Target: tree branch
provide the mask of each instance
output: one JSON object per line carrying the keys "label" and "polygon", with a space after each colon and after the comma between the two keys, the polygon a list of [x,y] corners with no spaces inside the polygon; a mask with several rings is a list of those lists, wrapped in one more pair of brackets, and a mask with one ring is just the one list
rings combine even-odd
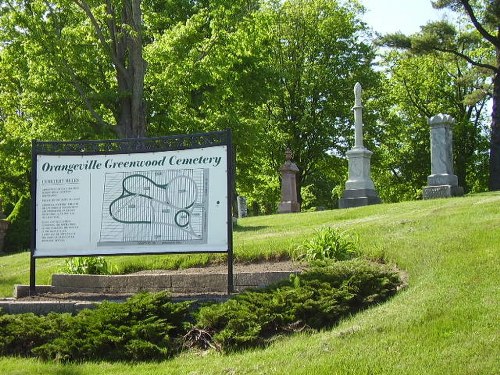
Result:
{"label": "tree branch", "polygon": [[402,81],[409,99],[412,104],[425,116],[427,117],[431,117],[431,112],[424,107],[426,106],[421,105],[421,99],[420,101],[417,94],[413,95],[407,81],[405,77],[402,77]]}
{"label": "tree branch", "polygon": [[491,70],[496,73],[500,70],[496,67],[492,65],[483,63],[480,63],[474,60],[468,56],[456,50],[449,49],[441,47],[433,46],[432,48],[437,51],[448,53],[450,53],[464,59],[472,65],[476,66],[477,67],[481,67],[486,69]]}
{"label": "tree branch", "polygon": [[500,49],[500,39],[489,33],[479,22],[468,0],[460,0],[460,2],[469,16],[474,26],[481,35],[498,49]]}
{"label": "tree branch", "polygon": [[[50,55],[54,58],[54,67],[59,73],[65,75],[65,74],[69,75],[71,82],[78,93],[87,109],[96,122],[96,124],[90,124],[97,132],[111,126],[111,125],[105,121],[101,115],[95,110],[84,90],[78,81],[78,78],[73,69],[61,55],[57,53],[57,48],[54,44],[48,43],[40,36],[37,41],[40,46]],[[31,33],[40,35],[48,35],[50,32],[46,30],[42,25],[38,30],[36,26],[27,28],[31,31]],[[47,1],[44,1],[49,13],[55,21],[57,19],[53,9]],[[10,9],[18,14],[19,14],[18,10],[9,2]],[[62,26],[58,23],[57,25],[61,30]],[[99,125],[102,129],[101,129],[95,125]]]}
{"label": "tree branch", "polygon": [[118,70],[125,76],[128,77],[128,73],[125,67],[122,63],[118,58],[115,51],[111,47],[107,42],[103,32],[89,6],[87,2],[83,0],[74,0],[77,6],[79,6],[85,13],[90,20],[93,26],[99,40],[105,49],[107,49],[113,62]]}

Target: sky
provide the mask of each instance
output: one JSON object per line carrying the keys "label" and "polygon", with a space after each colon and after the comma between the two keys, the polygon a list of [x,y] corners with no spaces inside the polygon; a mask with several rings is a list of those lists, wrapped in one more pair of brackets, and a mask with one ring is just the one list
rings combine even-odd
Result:
{"label": "sky", "polygon": [[[412,34],[420,31],[420,27],[430,21],[435,21],[454,16],[450,11],[433,9],[431,4],[431,0],[360,0],[361,4],[366,8],[366,13],[362,18],[374,31],[383,34],[392,33],[400,31],[406,34]],[[492,101],[490,100],[488,106],[492,108]]]}
{"label": "sky", "polygon": [[430,0],[360,0],[367,10],[365,15],[362,17],[365,22],[377,32],[384,34],[400,31],[406,34],[410,34],[420,31],[420,26],[431,20],[435,21],[440,20],[446,15],[446,11],[433,9]]}

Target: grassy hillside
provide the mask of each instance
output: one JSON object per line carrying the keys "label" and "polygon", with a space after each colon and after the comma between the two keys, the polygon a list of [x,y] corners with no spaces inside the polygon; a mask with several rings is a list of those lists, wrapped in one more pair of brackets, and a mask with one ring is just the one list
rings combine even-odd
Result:
{"label": "grassy hillside", "polygon": [[[129,364],[88,363],[77,365],[48,364],[26,359],[0,359],[1,373],[12,374],[134,374],[138,373],[159,374],[494,374],[500,373],[499,287],[500,283],[500,192],[450,199],[386,204],[352,209],[248,218],[239,221],[240,228],[235,232],[235,252],[238,259],[274,258],[286,255],[305,238],[323,225],[339,226],[358,233],[363,253],[396,264],[409,273],[409,287],[387,303],[365,311],[344,321],[338,327],[316,334],[305,334],[279,339],[269,348],[226,355],[190,353],[163,363]],[[26,254],[0,257],[0,291],[10,294],[14,283],[27,283],[29,260]],[[119,267],[128,268],[134,261],[151,267],[173,263],[186,265],[197,260],[205,263],[209,258],[189,256],[190,260],[161,256],[144,258],[129,257],[111,258]],[[64,260],[39,260],[38,280],[41,284],[48,275],[63,264]]]}

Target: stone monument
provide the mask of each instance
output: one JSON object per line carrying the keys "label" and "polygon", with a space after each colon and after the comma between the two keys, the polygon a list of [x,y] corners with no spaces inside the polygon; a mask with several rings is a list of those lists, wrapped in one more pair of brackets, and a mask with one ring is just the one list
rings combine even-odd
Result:
{"label": "stone monument", "polygon": [[[7,231],[9,224],[9,223],[6,219],[4,213],[3,215],[3,211],[0,210],[0,254],[3,252],[4,248],[4,241]],[[0,206],[1,204],[1,199],[0,201]]]}
{"label": "stone monument", "polygon": [[452,127],[455,121],[450,115],[443,114],[439,114],[429,119],[430,131],[431,155],[431,174],[427,178],[427,186],[423,188],[423,199],[443,198],[463,195],[463,188],[458,186],[458,179],[453,173],[452,131]]}
{"label": "stone monument", "polygon": [[283,213],[300,212],[300,205],[297,200],[296,174],[300,171],[296,164],[291,161],[292,157],[292,153],[290,149],[287,149],[285,153],[286,161],[280,169],[281,175],[281,202],[278,208],[278,213]]}
{"label": "stone monument", "polygon": [[363,132],[361,94],[362,89],[359,82],[354,85],[354,91],[355,103],[353,109],[354,113],[355,131],[355,147],[347,152],[348,164],[348,179],[345,185],[345,190],[342,197],[339,201],[339,208],[346,208],[377,204],[381,202],[370,176],[370,163],[372,152],[365,148],[363,144]]}
{"label": "stone monument", "polygon": [[247,201],[245,197],[241,196],[237,196],[237,202],[238,218],[243,218],[248,216],[248,212]]}

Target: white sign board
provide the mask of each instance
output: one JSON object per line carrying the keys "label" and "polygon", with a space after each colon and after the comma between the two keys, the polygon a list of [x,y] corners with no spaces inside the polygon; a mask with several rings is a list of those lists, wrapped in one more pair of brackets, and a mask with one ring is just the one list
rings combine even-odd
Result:
{"label": "white sign board", "polygon": [[219,252],[228,251],[228,160],[227,145],[202,148],[160,152],[96,155],[36,155],[36,225],[34,257],[74,256],[148,253]]}

